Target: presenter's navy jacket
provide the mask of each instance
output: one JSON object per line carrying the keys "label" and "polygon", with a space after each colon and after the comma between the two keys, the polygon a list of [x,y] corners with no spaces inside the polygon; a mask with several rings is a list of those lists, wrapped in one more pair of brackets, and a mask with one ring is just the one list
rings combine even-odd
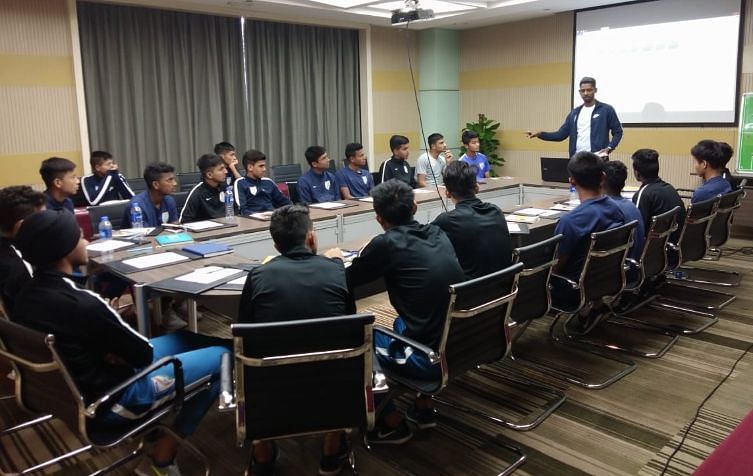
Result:
{"label": "presenter's navy jacket", "polygon": [[[608,147],[615,149],[618,145],[623,135],[623,130],[621,124],[613,107],[607,104],[596,101],[591,121],[591,151],[595,152]],[[581,105],[571,111],[558,131],[554,132],[542,132],[539,136],[540,139],[547,141],[561,141],[569,137],[569,157],[575,156],[577,139],[577,127],[578,117],[583,105]],[[610,130],[612,135],[611,141],[609,136]]]}

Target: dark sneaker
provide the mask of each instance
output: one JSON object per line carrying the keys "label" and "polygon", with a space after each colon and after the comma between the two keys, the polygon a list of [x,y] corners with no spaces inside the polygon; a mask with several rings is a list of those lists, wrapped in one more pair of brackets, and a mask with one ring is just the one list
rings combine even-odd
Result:
{"label": "dark sneaker", "polygon": [[279,457],[279,453],[277,445],[272,441],[272,448],[273,454],[271,459],[267,462],[256,462],[252,455],[250,466],[251,472],[251,476],[273,476],[275,473],[275,464]]}
{"label": "dark sneaker", "polygon": [[335,455],[323,455],[320,461],[319,474],[321,476],[334,476],[338,475],[349,461],[351,450],[350,441],[344,434],[341,440],[340,450]]}
{"label": "dark sneaker", "polygon": [[425,409],[418,409],[415,405],[411,405],[406,412],[406,419],[413,424],[420,430],[424,430],[433,428],[437,426],[437,410],[433,408]]}
{"label": "dark sneaker", "polygon": [[371,444],[388,444],[399,445],[408,441],[412,438],[413,434],[412,430],[408,426],[404,419],[396,428],[388,428],[383,426],[379,426],[375,429],[366,434],[366,441]]}

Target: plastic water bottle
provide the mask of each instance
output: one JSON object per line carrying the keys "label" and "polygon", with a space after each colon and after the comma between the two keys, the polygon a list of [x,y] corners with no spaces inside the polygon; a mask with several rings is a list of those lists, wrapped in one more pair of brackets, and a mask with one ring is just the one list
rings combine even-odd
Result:
{"label": "plastic water bottle", "polygon": [[133,204],[130,210],[130,216],[131,228],[135,231],[134,235],[139,236],[143,231],[144,226],[143,219],[143,214],[141,209],[138,203],[133,203]]}
{"label": "plastic water bottle", "polygon": [[234,220],[234,204],[233,191],[232,187],[227,187],[225,191],[225,218],[229,220]]}
{"label": "plastic water bottle", "polygon": [[98,229],[101,240],[107,240],[112,239],[113,228],[108,216],[101,216],[100,221]]}
{"label": "plastic water bottle", "polygon": [[574,185],[570,185],[569,192],[569,198],[570,202],[574,203],[578,201],[579,201],[579,197],[577,193],[576,189]]}

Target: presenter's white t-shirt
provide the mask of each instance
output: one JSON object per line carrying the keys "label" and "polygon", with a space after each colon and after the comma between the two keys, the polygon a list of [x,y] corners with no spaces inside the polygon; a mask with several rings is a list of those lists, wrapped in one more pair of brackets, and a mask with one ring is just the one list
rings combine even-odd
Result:
{"label": "presenter's white t-shirt", "polygon": [[576,152],[583,151],[591,151],[591,142],[590,138],[591,134],[591,119],[595,105],[589,107],[583,106],[578,116],[577,123],[577,129]]}

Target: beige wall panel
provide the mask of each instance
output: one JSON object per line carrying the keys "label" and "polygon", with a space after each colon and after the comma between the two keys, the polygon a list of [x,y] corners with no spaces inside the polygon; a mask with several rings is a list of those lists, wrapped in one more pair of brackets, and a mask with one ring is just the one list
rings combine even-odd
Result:
{"label": "beige wall panel", "polygon": [[50,87],[0,87],[0,102],[3,112],[0,116],[0,127],[5,137],[0,143],[0,155],[34,153],[52,150],[80,150],[75,91],[73,87],[54,88]]}
{"label": "beige wall panel", "polygon": [[461,122],[476,121],[478,113],[484,113],[487,117],[497,120],[502,124],[501,129],[530,129],[553,130],[559,128],[570,109],[569,94],[569,85],[520,88],[511,88],[492,90],[463,90],[460,94],[460,108]]}
{"label": "beige wall panel", "polygon": [[374,129],[375,133],[401,133],[401,131],[414,131],[419,129],[418,124],[418,116],[414,96],[412,92],[374,92],[374,102],[375,106],[374,117]]}
{"label": "beige wall panel", "polygon": [[409,66],[408,55],[408,48],[410,48],[414,70],[417,70],[417,54],[416,47],[415,32],[392,28],[376,27],[371,27],[372,54],[372,68],[375,70],[407,70]]}
{"label": "beige wall panel", "polygon": [[572,60],[572,13],[567,13],[526,21],[502,24],[476,29],[462,30],[460,36],[460,49],[461,53],[460,66],[461,72],[499,67],[507,67],[517,65],[555,63]]}
{"label": "beige wall panel", "polygon": [[72,52],[71,38],[69,27],[66,0],[0,0],[0,54],[64,56],[70,56]]}
{"label": "beige wall panel", "polygon": [[46,159],[53,156],[68,158],[74,162],[77,167],[76,171],[79,176],[82,174],[82,159],[80,150],[51,150],[43,152],[31,154],[26,154],[0,155],[0,187],[15,185],[32,185],[38,190],[44,190],[44,185],[39,174],[39,170],[41,162]]}

